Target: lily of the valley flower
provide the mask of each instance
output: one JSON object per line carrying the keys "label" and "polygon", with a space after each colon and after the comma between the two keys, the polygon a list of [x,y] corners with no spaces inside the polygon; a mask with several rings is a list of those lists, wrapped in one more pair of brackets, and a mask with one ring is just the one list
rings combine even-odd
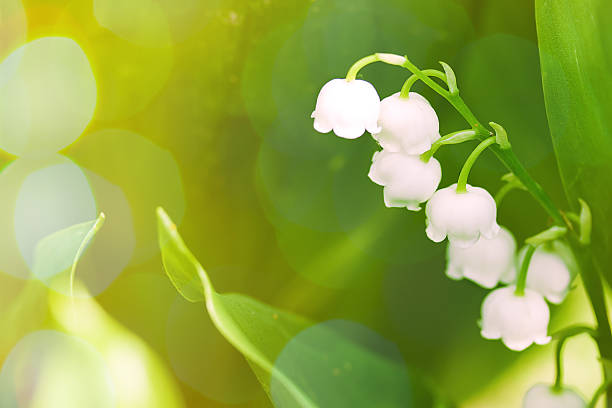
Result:
{"label": "lily of the valley flower", "polygon": [[380,131],[371,134],[385,150],[396,152],[401,151],[413,155],[421,154],[429,150],[433,142],[440,138],[438,118],[434,110],[426,99],[417,93],[410,92],[408,98],[402,98],[398,92],[382,100],[380,108],[379,123]]}
{"label": "lily of the valley flower", "polygon": [[446,188],[438,190],[427,203],[426,208],[427,223],[426,234],[433,242],[441,242],[448,236],[449,242],[461,248],[466,248],[475,244],[481,236],[490,239],[496,236],[500,229],[496,221],[496,204],[492,196],[485,189],[466,185],[466,192],[458,193],[456,187],[458,185],[454,184]]}
{"label": "lily of the valley flower", "polygon": [[554,389],[552,386],[545,384],[537,384],[528,390],[523,400],[523,408],[586,408],[587,404],[580,395],[568,388],[563,388],[559,390]]}
{"label": "lily of the valley flower", "polygon": [[528,347],[533,343],[540,344],[547,344],[551,339],[547,334],[550,315],[547,303],[540,294],[530,289],[525,289],[524,295],[515,295],[516,286],[507,286],[490,292],[484,300],[481,309],[481,336],[487,339],[500,339],[510,350],[521,351]]}
{"label": "lily of the valley flower", "polygon": [[374,87],[367,81],[359,80],[333,79],[325,84],[318,95],[315,109],[311,116],[314,120],[314,127],[318,132],[327,133],[333,130],[336,135],[348,139],[356,139],[366,131],[373,133],[380,131],[377,123],[380,106],[380,99]]}
{"label": "lily of the valley flower", "polygon": [[[538,247],[535,251],[531,259],[527,272],[526,287],[538,292],[550,302],[554,304],[560,304],[565,298],[568,292],[572,278],[572,274],[568,266],[557,250],[562,251],[563,244],[557,241],[552,245],[543,245]],[[518,259],[520,264],[525,254],[526,248],[523,248],[519,253]]]}
{"label": "lily of the valley flower", "polygon": [[488,239],[483,236],[473,245],[467,248],[460,247],[450,241],[447,248],[447,266],[446,273],[449,278],[458,280],[464,278],[468,279],[486,288],[494,288],[500,281],[507,283],[513,280],[516,274],[515,256],[516,250],[516,243],[512,234],[507,229],[502,227],[500,231],[495,237]]}
{"label": "lily of the valley flower", "polygon": [[374,182],[384,187],[384,202],[387,207],[405,207],[409,210],[416,211],[420,210],[420,203],[427,201],[435,192],[441,180],[441,165],[434,157],[425,162],[418,156],[410,155],[400,152],[390,152],[385,149],[374,154],[371,167],[368,176]]}

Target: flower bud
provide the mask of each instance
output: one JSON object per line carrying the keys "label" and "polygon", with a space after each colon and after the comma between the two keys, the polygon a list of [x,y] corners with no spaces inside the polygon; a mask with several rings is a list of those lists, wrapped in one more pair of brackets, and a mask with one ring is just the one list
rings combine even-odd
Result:
{"label": "flower bud", "polygon": [[528,390],[523,400],[523,408],[586,408],[587,404],[580,395],[568,388],[563,388],[560,390],[555,390],[552,386],[545,384],[537,384]]}
{"label": "flower bud", "polygon": [[325,84],[318,95],[315,109],[311,116],[314,120],[314,127],[318,132],[327,133],[333,130],[336,135],[349,139],[355,139],[362,135],[366,130],[371,133],[380,131],[377,123],[380,106],[380,99],[374,87],[368,81],[358,80],[333,79]]}
{"label": "flower bud", "polygon": [[[526,287],[531,289],[539,293],[552,303],[557,304],[561,303],[565,298],[569,290],[570,284],[574,275],[561,255],[562,251],[568,252],[571,258],[571,253],[561,241],[556,241],[552,244],[542,245],[537,247],[531,259],[527,273]],[[527,247],[523,247],[518,255],[519,265],[523,261]]]}
{"label": "flower bud", "polygon": [[457,185],[453,184],[434,193],[426,206],[426,234],[433,242],[441,242],[448,236],[449,242],[461,248],[466,248],[475,244],[481,236],[490,239],[496,236],[500,229],[496,221],[496,204],[492,196],[485,189],[466,185],[466,192],[458,193],[456,189]]}
{"label": "flower bud", "polygon": [[524,296],[515,295],[515,286],[507,286],[493,291],[487,295],[483,302],[481,310],[481,336],[487,339],[500,339],[510,350],[521,351],[528,347],[533,343],[540,344],[547,344],[551,339],[547,334],[550,315],[547,303],[539,293],[529,289],[525,289]]}
{"label": "flower bud", "polygon": [[373,136],[385,150],[394,152],[401,151],[415,155],[421,154],[429,150],[433,142],[440,138],[438,118],[434,110],[426,99],[417,93],[410,92],[408,98],[401,98],[399,93],[394,94],[382,100],[378,122],[380,128],[379,132],[372,133]]}
{"label": "flower bud", "polygon": [[372,164],[368,176],[372,181],[384,187],[384,202],[387,207],[405,207],[409,210],[416,211],[420,210],[420,203],[427,201],[435,192],[441,179],[441,165],[435,158],[431,158],[427,163],[421,160],[419,156],[414,156],[399,152],[391,152],[384,150],[375,153],[372,160]]}
{"label": "flower bud", "polygon": [[494,288],[500,281],[507,283],[516,276],[515,254],[516,250],[516,243],[514,237],[507,229],[502,227],[500,231],[495,237],[488,239],[482,236],[474,245],[468,248],[462,248],[449,241],[447,249],[447,266],[446,273],[449,278],[458,280],[464,278],[468,279],[486,288]]}

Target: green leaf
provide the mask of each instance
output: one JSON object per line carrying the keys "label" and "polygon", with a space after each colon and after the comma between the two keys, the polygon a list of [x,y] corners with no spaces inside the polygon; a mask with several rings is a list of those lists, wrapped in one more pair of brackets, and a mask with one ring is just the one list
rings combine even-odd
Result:
{"label": "green leaf", "polygon": [[596,265],[605,275],[608,282],[612,282],[612,233],[608,222],[612,217],[612,191],[609,187],[608,175],[612,173],[612,88],[610,77],[612,70],[612,3],[608,0],[536,0],[536,15],[542,75],[547,114],[561,176],[568,199],[575,212],[579,209],[579,197],[588,202],[592,212],[593,226],[592,246]]}
{"label": "green leaf", "polygon": [[410,373],[403,362],[401,355],[393,344],[365,327],[352,322],[332,321],[316,324],[304,318],[272,307],[241,294],[220,294],[215,291],[208,275],[184,243],[175,226],[163,209],[157,208],[159,241],[164,266],[169,277],[179,292],[190,301],[204,301],[212,321],[224,337],[245,356],[262,385],[276,406],[280,408],[308,408],[338,406],[335,401],[341,400],[343,406],[360,407],[382,406],[389,407],[432,406],[434,402],[430,388]]}
{"label": "green leaf", "polygon": [[441,64],[443,68],[446,75],[448,88],[450,93],[453,94],[457,94],[459,91],[457,86],[456,77],[454,72],[450,66],[446,63],[441,61],[439,63]]}
{"label": "green leaf", "polygon": [[101,212],[96,220],[80,223],[58,231],[42,239],[37,245],[34,253],[33,274],[41,281],[53,289],[69,293],[72,298],[77,264],[89,244],[103,224],[106,216]]}
{"label": "green leaf", "polygon": [[506,130],[500,125],[494,122],[489,122],[489,125],[495,130],[496,138],[496,143],[503,149],[507,149],[511,148],[511,146],[508,140],[508,138]]}

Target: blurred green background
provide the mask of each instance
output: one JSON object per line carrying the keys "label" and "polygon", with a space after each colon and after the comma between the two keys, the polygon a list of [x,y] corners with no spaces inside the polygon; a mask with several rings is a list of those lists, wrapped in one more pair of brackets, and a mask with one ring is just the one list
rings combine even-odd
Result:
{"label": "blurred green background", "polygon": [[[87,1],[3,0],[0,16],[0,59],[29,41],[48,36],[70,37],[79,45],[90,63],[97,91],[92,119],[80,136],[52,158],[36,153],[17,157],[3,151],[0,181],[3,204],[0,276],[0,360],[4,360],[26,334],[51,329],[88,337],[66,322],[50,291],[30,280],[22,235],[47,233],[105,212],[109,220],[79,270],[107,321],[99,329],[122,344],[131,344],[152,359],[166,387],[148,389],[151,396],[169,395],[176,407],[266,407],[271,405],[243,358],[217,333],[202,305],[183,301],[164,274],[156,243],[155,206],[164,206],[220,292],[239,292],[319,321],[342,319],[363,324],[397,345],[408,367],[432,380],[459,407],[517,406],[530,383],[553,380],[551,346],[532,348],[521,355],[480,337],[477,321],[485,290],[467,282],[452,282],[443,275],[445,245],[435,245],[424,236],[424,214],[383,207],[382,190],[366,177],[376,145],[368,134],[354,141],[314,132],[310,118],[319,88],[328,80],[343,76],[356,59],[374,52],[406,53],[420,68],[439,68],[439,59],[453,66],[463,97],[480,119],[503,124],[519,157],[560,207],[565,207],[545,115],[532,0],[103,0]],[[499,212],[499,222],[512,230],[519,241],[547,226],[546,214],[521,191],[510,194]],[[595,353],[588,341],[568,348],[568,379],[586,394],[598,384],[596,362],[584,363]],[[360,75],[375,85],[382,98],[399,90],[408,72],[381,64],[365,68]],[[472,172],[471,182],[495,192],[505,171],[491,154],[484,154]],[[553,308],[552,328],[591,317],[579,290],[561,307]],[[472,146],[443,147],[438,156],[443,168],[443,186],[453,183]],[[465,128],[462,119],[438,96],[416,84],[438,112],[441,134]],[[51,164],[64,163],[72,173],[41,176],[49,191],[23,192],[29,175]],[[83,87],[74,85],[72,102],[76,111],[93,100]],[[44,129],[62,118],[30,118]],[[15,136],[3,126],[0,149]],[[15,103],[0,92],[2,110]],[[107,359],[107,345],[90,341]],[[40,63],[29,75],[52,69]],[[81,75],[67,64],[66,78]],[[64,219],[65,225],[50,225],[48,219]],[[76,180],[83,175],[88,182],[81,188]],[[63,88],[50,100],[62,100]]]}

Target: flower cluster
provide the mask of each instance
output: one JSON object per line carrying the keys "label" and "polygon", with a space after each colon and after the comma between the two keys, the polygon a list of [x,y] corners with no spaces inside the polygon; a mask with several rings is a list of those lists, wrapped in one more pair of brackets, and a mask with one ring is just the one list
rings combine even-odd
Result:
{"label": "flower cluster", "polygon": [[490,193],[483,188],[467,184],[469,169],[480,152],[496,141],[494,137],[480,144],[467,161],[457,183],[438,190],[441,177],[441,164],[432,156],[439,144],[447,139],[440,137],[438,118],[434,109],[424,97],[414,92],[399,92],[385,98],[381,101],[375,88],[366,81],[354,79],[334,79],[323,86],[319,94],[313,114],[315,130],[324,133],[332,131],[342,138],[355,139],[368,131],[383,149],[374,154],[368,176],[374,183],[383,186],[384,203],[388,207],[403,207],[412,211],[419,211],[425,202],[426,234],[433,242],[441,242],[448,238],[446,276],[456,280],[465,278],[491,290],[501,283],[506,285],[494,290],[486,296],[482,305],[481,334],[486,339],[500,339],[511,350],[523,350],[533,343],[546,344],[551,340],[547,333],[550,315],[547,302],[560,303],[567,293],[572,277],[567,262],[558,255],[558,247],[561,243],[542,245],[532,251],[526,261],[526,282],[522,282],[518,272],[527,251],[527,246],[517,253],[516,241],[509,230],[498,225],[496,219],[497,205]]}

